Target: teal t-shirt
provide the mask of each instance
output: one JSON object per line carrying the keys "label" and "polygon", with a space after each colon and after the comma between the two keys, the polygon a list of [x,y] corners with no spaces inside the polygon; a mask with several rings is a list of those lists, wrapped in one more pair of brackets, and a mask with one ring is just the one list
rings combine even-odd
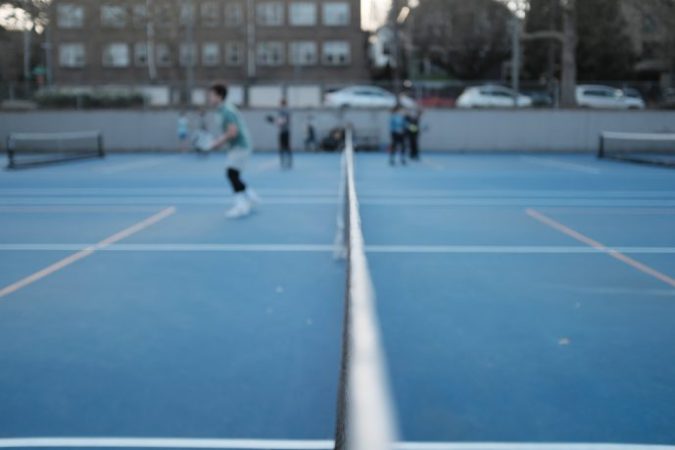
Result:
{"label": "teal t-shirt", "polygon": [[234,105],[223,103],[218,110],[218,115],[219,125],[224,133],[228,128],[233,123],[238,129],[238,135],[233,139],[228,142],[228,148],[251,149],[252,147],[249,132],[238,111]]}

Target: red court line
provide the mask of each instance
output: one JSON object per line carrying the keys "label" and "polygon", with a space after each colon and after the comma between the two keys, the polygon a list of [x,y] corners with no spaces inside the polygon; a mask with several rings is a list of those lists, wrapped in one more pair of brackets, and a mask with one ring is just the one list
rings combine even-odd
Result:
{"label": "red court line", "polygon": [[532,208],[527,208],[526,212],[530,217],[575,239],[605,253],[610,256],[632,267],[637,270],[653,277],[674,288],[675,288],[675,279],[649,266],[626,255],[614,249],[609,248],[603,244],[563,224]]}
{"label": "red court line", "polygon": [[103,249],[132,235],[139,232],[172,215],[176,212],[176,207],[169,207],[127,228],[116,233],[93,245],[89,246],[50,265],[12,284],[5,287],[0,290],[0,298],[3,298],[50,275],[70,265],[91,255],[97,251]]}

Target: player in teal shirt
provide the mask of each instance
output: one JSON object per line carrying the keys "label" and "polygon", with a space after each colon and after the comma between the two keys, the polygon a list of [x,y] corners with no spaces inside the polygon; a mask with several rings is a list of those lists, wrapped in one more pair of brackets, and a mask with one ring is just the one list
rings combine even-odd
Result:
{"label": "player in teal shirt", "polygon": [[395,160],[397,151],[400,151],[400,160],[402,165],[406,165],[406,155],[405,157],[406,150],[405,141],[406,121],[400,106],[396,105],[392,110],[390,118],[390,124],[391,142],[389,152],[390,150],[390,164],[395,166]]}
{"label": "player in teal shirt", "polygon": [[209,103],[216,108],[216,116],[218,128],[220,135],[216,137],[212,145],[212,150],[223,149],[227,150],[226,175],[234,191],[235,199],[234,206],[226,213],[227,217],[232,219],[243,217],[249,214],[251,210],[259,201],[258,197],[252,189],[248,188],[241,178],[241,174],[245,167],[252,152],[252,144],[249,132],[241,116],[235,106],[226,102],[228,91],[224,84],[214,84],[209,91]]}

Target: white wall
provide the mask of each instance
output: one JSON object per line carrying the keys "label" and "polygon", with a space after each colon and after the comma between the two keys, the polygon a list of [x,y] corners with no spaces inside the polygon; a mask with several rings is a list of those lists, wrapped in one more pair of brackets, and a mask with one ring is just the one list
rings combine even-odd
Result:
{"label": "white wall", "polygon": [[[484,111],[428,110],[423,117],[422,126],[427,129],[422,136],[422,147],[428,151],[568,151],[591,152],[596,151],[599,134],[603,131],[675,132],[675,112],[658,111],[622,112],[582,110],[568,111]],[[0,145],[4,145],[7,134],[11,132],[48,132],[90,130],[102,130],[108,150],[174,151],[178,146],[176,140],[176,123],[179,110],[159,110],[129,111],[93,110],[89,111],[54,111],[0,112]],[[295,109],[292,116],[292,137],[295,148],[301,148],[308,118],[312,115],[319,136],[323,136],[329,129],[350,121],[359,129],[377,130],[383,143],[388,141],[388,112],[359,110],[341,114],[339,110],[317,109]],[[276,148],[276,128],[267,122],[266,116],[275,113],[275,109],[257,109],[243,111],[258,150],[271,150]]]}

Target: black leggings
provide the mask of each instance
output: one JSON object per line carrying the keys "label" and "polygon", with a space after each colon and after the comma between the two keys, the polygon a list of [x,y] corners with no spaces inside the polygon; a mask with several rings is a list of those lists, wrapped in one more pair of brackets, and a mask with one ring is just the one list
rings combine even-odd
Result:
{"label": "black leggings", "polygon": [[290,132],[284,131],[279,134],[279,149],[280,153],[281,165],[284,168],[291,168],[293,164],[293,158],[292,151],[290,145]]}
{"label": "black leggings", "polygon": [[406,148],[405,135],[402,133],[396,133],[392,132],[391,135],[390,156],[393,161],[397,151],[400,151],[401,159],[405,159]]}
{"label": "black leggings", "polygon": [[233,190],[236,193],[244,192],[246,190],[246,186],[241,179],[241,174],[239,170],[231,168],[226,169],[226,175],[229,180]]}

